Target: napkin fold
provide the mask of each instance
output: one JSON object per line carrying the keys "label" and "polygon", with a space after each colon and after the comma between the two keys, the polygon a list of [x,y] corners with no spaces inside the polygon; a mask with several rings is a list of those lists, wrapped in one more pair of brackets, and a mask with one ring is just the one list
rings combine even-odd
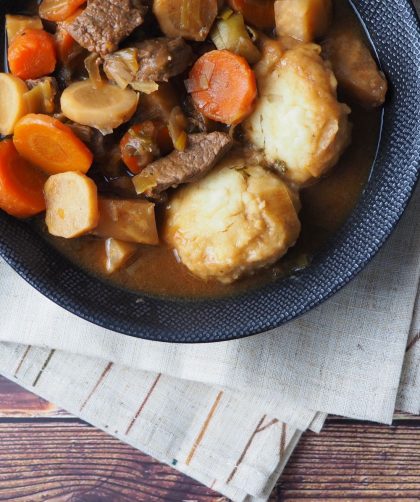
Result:
{"label": "napkin fold", "polygon": [[4,262],[0,261],[0,373],[126,442],[204,483],[235,501],[263,501],[267,499],[303,431],[308,428],[320,432],[327,413],[387,423],[392,422],[403,363],[404,367],[397,404],[399,409],[420,414],[419,260],[420,242],[420,191],[417,191],[402,221],[386,246],[362,273],[329,301],[298,319],[270,332],[242,340],[206,345],[174,345],[135,339],[97,327],[70,314],[40,295],[15,274]]}

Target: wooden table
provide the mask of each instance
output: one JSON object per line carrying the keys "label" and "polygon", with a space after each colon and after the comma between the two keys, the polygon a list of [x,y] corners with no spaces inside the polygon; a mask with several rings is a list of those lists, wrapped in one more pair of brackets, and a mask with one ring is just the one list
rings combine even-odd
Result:
{"label": "wooden table", "polygon": [[[0,501],[36,502],[41,501],[68,502],[135,502],[139,501],[198,502],[221,502],[220,496],[181,474],[98,430],[0,377]],[[330,418],[322,434],[307,433],[296,450],[272,497],[271,501],[298,500],[377,500],[420,501],[420,417],[397,416],[392,427],[381,426],[335,418]]]}

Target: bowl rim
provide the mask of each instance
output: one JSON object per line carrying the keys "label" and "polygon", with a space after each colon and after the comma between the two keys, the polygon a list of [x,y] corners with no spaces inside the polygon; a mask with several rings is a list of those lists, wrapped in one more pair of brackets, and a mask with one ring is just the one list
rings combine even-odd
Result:
{"label": "bowl rim", "polygon": [[[389,140],[393,129],[388,122],[388,111],[384,110],[384,129],[371,177],[353,213],[334,238],[329,248],[319,253],[310,267],[290,277],[255,290],[231,298],[205,299],[181,299],[157,298],[119,288],[94,278],[65,258],[34,234],[25,222],[17,222],[4,214],[0,214],[0,230],[5,230],[0,237],[0,256],[32,286],[49,299],[70,312],[101,327],[134,337],[172,343],[196,343],[226,341],[253,335],[277,328],[282,324],[298,317],[322,303],[350,282],[376,254],[391,234],[404,212],[416,185],[419,176],[420,150],[420,113],[413,122],[414,134],[412,151],[404,151],[405,156],[411,155],[409,165],[396,194],[398,199],[394,202],[380,231],[373,232],[370,240],[358,234],[355,225],[370,222],[369,207],[373,200],[383,202],[382,197],[393,194],[388,185],[382,190],[377,166],[381,164],[382,141]],[[411,0],[395,0],[394,5],[379,5],[378,9],[400,9],[405,33],[411,39],[420,40],[420,22]],[[369,0],[350,0],[369,34],[382,62],[382,54],[378,46],[378,34],[373,29],[373,21],[365,18],[364,10],[368,9]],[[33,256],[21,256],[16,246],[11,244],[16,235],[31,248]],[[355,254],[352,260],[345,263],[344,272],[337,267],[346,256],[347,251]],[[99,288],[102,294],[97,304],[88,295]],[[420,66],[420,49],[413,47],[412,56]],[[112,300],[117,292],[123,306],[113,306]],[[362,250],[356,250],[359,242],[369,246]],[[420,76],[416,75],[416,83],[420,90]],[[277,307],[283,307],[283,312],[276,312]],[[261,312],[267,312],[271,314],[261,316]],[[110,305],[111,312],[105,310]]]}

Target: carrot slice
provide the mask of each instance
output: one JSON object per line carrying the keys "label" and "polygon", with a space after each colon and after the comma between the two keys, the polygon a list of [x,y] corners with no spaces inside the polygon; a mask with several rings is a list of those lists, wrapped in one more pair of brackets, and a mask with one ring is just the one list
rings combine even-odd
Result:
{"label": "carrot slice", "polygon": [[236,11],[242,13],[246,22],[261,29],[267,29],[274,28],[275,24],[274,0],[229,0],[229,6]]}
{"label": "carrot slice", "polygon": [[0,209],[2,209],[11,215],[20,218],[26,218],[37,214],[45,210],[45,204],[43,192],[44,185],[47,178],[43,173],[32,166],[19,155],[14,146],[12,140],[0,141]]}
{"label": "carrot slice", "polygon": [[48,33],[42,30],[32,29],[27,29],[22,34],[15,37],[10,46],[8,52],[8,60],[11,73],[16,76],[24,80],[39,78],[50,74],[54,71],[56,64],[56,52],[55,48],[54,37]]}
{"label": "carrot slice", "polygon": [[188,86],[193,100],[198,108],[207,118],[230,125],[239,123],[252,112],[253,106],[257,93],[256,78],[248,63],[244,58],[226,50],[216,50],[204,54],[197,61],[190,72]]}
{"label": "carrot slice", "polygon": [[87,1],[85,0],[43,0],[39,8],[39,13],[40,17],[47,20],[56,22],[60,22],[66,20],[70,16],[81,6]]}
{"label": "carrot slice", "polygon": [[59,121],[47,115],[39,114],[28,114],[19,121],[15,127],[13,140],[16,148],[22,157],[41,169],[48,174],[53,174],[71,171],[77,171],[85,173],[89,170],[93,160],[93,155],[86,145],[76,136],[70,128]]}

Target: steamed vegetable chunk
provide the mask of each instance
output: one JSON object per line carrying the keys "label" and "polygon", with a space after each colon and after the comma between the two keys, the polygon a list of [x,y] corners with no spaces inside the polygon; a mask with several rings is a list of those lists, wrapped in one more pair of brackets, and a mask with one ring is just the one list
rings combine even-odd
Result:
{"label": "steamed vegetable chunk", "polygon": [[52,117],[42,114],[27,114],[15,126],[14,136],[13,140],[16,148],[21,156],[48,174],[62,173],[68,171],[79,171],[83,173],[87,172],[91,166],[93,159],[93,154],[88,148],[74,133],[71,128]]}
{"label": "steamed vegetable chunk", "polygon": [[325,35],[332,18],[332,0],[276,0],[275,5],[275,16],[277,32],[279,36],[289,36],[304,42],[311,42]]}
{"label": "steamed vegetable chunk", "polygon": [[107,238],[111,237],[122,241],[142,244],[157,245],[159,241],[156,224],[155,215],[155,204],[144,200],[130,200],[106,198],[100,197],[99,204],[100,219],[98,225],[94,232],[98,236]]}
{"label": "steamed vegetable chunk", "polygon": [[245,25],[244,19],[241,13],[228,13],[216,23],[211,33],[211,38],[213,42],[219,50],[225,49],[245,58],[250,64],[254,64],[260,59],[261,55],[258,49],[252,41]]}
{"label": "steamed vegetable chunk", "polygon": [[226,159],[213,171],[200,181],[177,192],[170,202],[164,232],[165,239],[175,250],[183,264],[194,274],[204,280],[215,279],[224,283],[230,283],[247,274],[276,261],[296,242],[300,232],[300,224],[297,213],[299,208],[298,198],[279,177],[259,166],[247,166],[244,160],[232,157]]}
{"label": "steamed vegetable chunk", "polygon": [[33,80],[29,80],[26,82],[29,88],[29,90],[24,97],[28,113],[36,113],[53,114],[55,110],[55,100],[58,90],[57,82],[54,77],[44,77],[44,78]]}
{"label": "steamed vegetable chunk", "polygon": [[49,233],[55,236],[66,238],[73,238],[78,237],[87,233],[94,229],[97,225],[99,220],[97,187],[93,181],[82,173],[74,172],[67,172],[51,176],[46,183],[44,189],[46,205],[46,222]]}
{"label": "steamed vegetable chunk", "polygon": [[105,83],[98,88],[94,84],[90,79],[85,81],[76,82],[65,89],[61,97],[61,106],[63,114],[71,120],[78,123],[99,129],[108,133],[130,119],[134,114],[137,108],[139,97],[137,93],[129,89],[123,89],[109,83]]}
{"label": "steamed vegetable chunk", "polygon": [[15,37],[9,46],[8,53],[8,60],[11,73],[16,76],[25,80],[43,77],[52,73],[55,69],[57,61],[55,45],[53,36],[45,31],[37,29],[26,28],[25,31]]}
{"label": "steamed vegetable chunk", "polygon": [[332,63],[332,67],[339,84],[346,93],[362,105],[368,108],[376,107],[380,106],[384,103],[388,87],[386,79],[384,75],[379,69],[369,49],[366,45],[361,34],[357,30],[343,29],[332,31],[323,44],[323,51],[326,58]]}
{"label": "steamed vegetable chunk", "polygon": [[25,100],[25,95],[28,90],[27,86],[23,80],[10,74],[0,73],[0,134],[5,135],[9,135],[13,133],[16,124],[27,112],[27,106]]}
{"label": "steamed vegetable chunk", "polygon": [[39,16],[8,15],[6,15],[6,30],[8,42],[10,45],[16,37],[21,34],[27,29],[33,29],[42,30],[43,26],[42,22]]}
{"label": "steamed vegetable chunk", "polygon": [[27,218],[35,215],[45,210],[45,204],[43,192],[44,184],[46,180],[46,176],[27,162],[18,154],[11,140],[5,140],[0,142],[0,208],[16,218]]}
{"label": "steamed vegetable chunk", "polygon": [[161,29],[164,34],[169,37],[182,37],[186,39],[198,41],[204,41],[209,33],[218,11],[218,4],[217,0],[154,0],[153,5],[153,11],[159,23]]}
{"label": "steamed vegetable chunk", "polygon": [[201,56],[190,71],[187,87],[195,104],[205,117],[215,121],[230,125],[238,124],[246,118],[252,111],[257,93],[255,76],[246,59],[227,50],[215,50]]}
{"label": "steamed vegetable chunk", "polygon": [[263,60],[255,67],[260,95],[254,112],[243,125],[248,139],[264,152],[269,162],[275,167],[284,172],[287,178],[299,184],[304,184],[317,178],[326,173],[337,161],[349,142],[351,129],[348,121],[349,107],[338,102],[336,94],[337,82],[327,63],[320,56],[321,49],[318,45],[310,44],[299,45],[285,52],[277,41],[266,44]]}
{"label": "steamed vegetable chunk", "polygon": [[110,238],[105,241],[106,262],[105,267],[108,274],[112,274],[124,266],[130,258],[134,255],[137,250],[137,245],[131,243],[118,240],[119,239]]}

